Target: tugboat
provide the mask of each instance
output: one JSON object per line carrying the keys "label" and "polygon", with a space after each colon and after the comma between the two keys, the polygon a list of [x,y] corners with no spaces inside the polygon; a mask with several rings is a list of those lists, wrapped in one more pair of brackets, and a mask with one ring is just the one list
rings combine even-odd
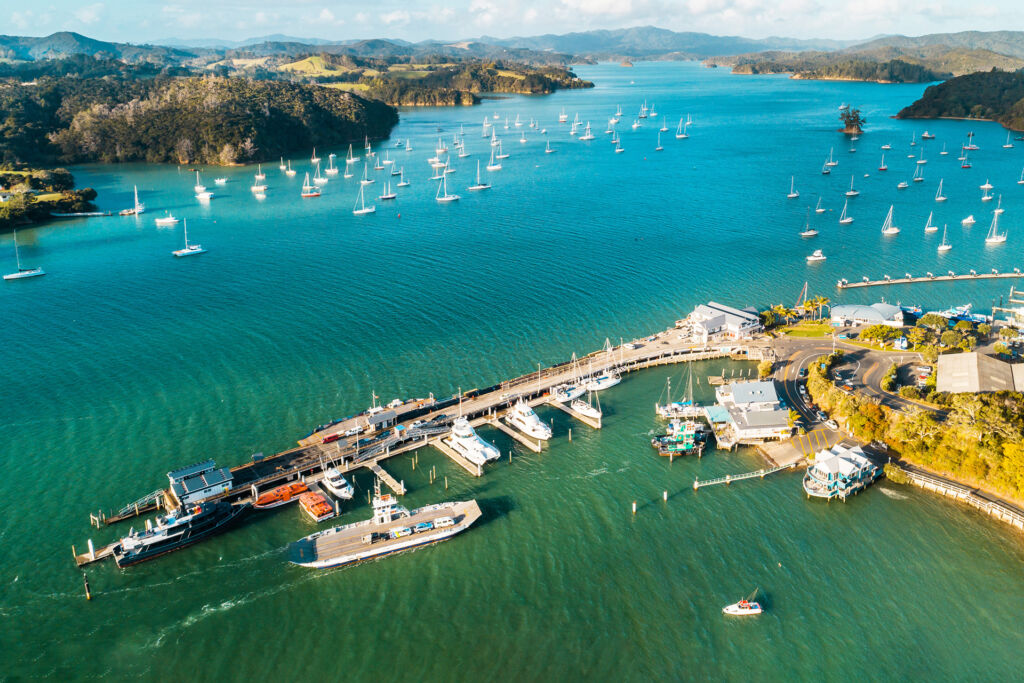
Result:
{"label": "tugboat", "polygon": [[225,530],[250,508],[250,504],[234,505],[220,501],[211,501],[183,507],[158,518],[144,531],[131,530],[113,549],[112,553],[117,565],[123,568],[180,549]]}
{"label": "tugboat", "polygon": [[481,511],[476,501],[450,502],[430,505],[410,511],[399,505],[392,494],[381,494],[379,480],[375,482],[373,502],[374,518],[321,531],[294,542],[289,547],[289,562],[300,566],[322,569],[334,568],[443,541],[467,529],[481,517]]}

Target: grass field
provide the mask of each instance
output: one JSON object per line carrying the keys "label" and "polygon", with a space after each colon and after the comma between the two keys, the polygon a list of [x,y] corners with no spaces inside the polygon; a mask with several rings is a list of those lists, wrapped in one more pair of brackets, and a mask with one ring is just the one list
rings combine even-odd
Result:
{"label": "grass field", "polygon": [[352,92],[364,92],[370,89],[368,85],[360,83],[328,83],[326,84],[321,84],[325,87],[337,89]]}
{"label": "grass field", "polygon": [[352,72],[355,69],[342,68],[338,68],[328,65],[321,56],[316,55],[300,60],[279,66],[278,70],[315,76],[323,76],[340,75]]}
{"label": "grass field", "polygon": [[826,323],[805,321],[779,329],[782,333],[790,336],[814,338],[815,337],[826,337],[831,335],[831,326]]}

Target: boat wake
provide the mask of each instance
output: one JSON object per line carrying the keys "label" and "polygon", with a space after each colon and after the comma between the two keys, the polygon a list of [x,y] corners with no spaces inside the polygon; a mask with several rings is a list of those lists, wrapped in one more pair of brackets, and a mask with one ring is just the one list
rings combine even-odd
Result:
{"label": "boat wake", "polygon": [[880,491],[886,496],[896,500],[904,500],[908,498],[907,494],[903,494],[891,489],[883,487],[880,487]]}

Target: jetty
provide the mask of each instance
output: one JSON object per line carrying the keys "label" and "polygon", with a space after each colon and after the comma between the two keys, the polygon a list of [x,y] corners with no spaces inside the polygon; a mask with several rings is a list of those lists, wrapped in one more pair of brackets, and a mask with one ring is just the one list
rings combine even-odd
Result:
{"label": "jetty", "polygon": [[865,276],[859,281],[851,281],[844,279],[837,280],[837,288],[842,289],[869,287],[888,285],[915,284],[920,283],[962,281],[993,279],[1004,279],[1024,277],[1019,268],[1014,268],[1013,271],[1001,272],[994,270],[988,273],[979,273],[972,269],[966,274],[957,274],[952,271],[938,275],[929,272],[924,276],[912,276],[908,273],[903,277],[892,278],[886,274],[881,280],[872,280]]}
{"label": "jetty", "polygon": [[695,491],[704,487],[724,484],[729,485],[734,482],[747,479],[756,478],[763,478],[768,475],[784,470],[796,468],[796,462],[789,464],[766,468],[751,472],[734,475],[726,475],[722,477],[715,478],[702,481],[698,479],[694,480],[693,487]]}

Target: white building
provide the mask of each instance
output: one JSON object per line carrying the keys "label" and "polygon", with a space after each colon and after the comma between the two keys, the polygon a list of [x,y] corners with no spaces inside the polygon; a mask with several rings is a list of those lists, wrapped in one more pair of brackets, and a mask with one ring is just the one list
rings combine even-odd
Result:
{"label": "white building", "polygon": [[792,428],[789,423],[789,412],[780,401],[774,381],[733,382],[716,388],[716,399],[720,407],[708,419],[723,423],[731,434],[733,443],[740,443],[789,438],[792,434]]}
{"label": "white building", "polygon": [[841,444],[837,444],[830,449],[817,452],[813,464],[807,468],[803,482],[803,487],[808,496],[830,499],[836,497],[844,499],[849,495],[857,492],[871,483],[882,473],[866,456],[863,450],[858,446],[851,447]]}
{"label": "white building", "polygon": [[904,323],[904,317],[902,307],[885,303],[877,303],[872,305],[852,304],[846,304],[836,305],[831,308],[831,321],[834,326],[856,326],[880,324],[895,327],[901,327]]}
{"label": "white building", "polygon": [[689,331],[692,339],[704,343],[717,339],[733,339],[750,338],[754,333],[764,330],[756,308],[750,307],[738,309],[715,302],[698,305],[685,319],[677,321],[677,326]]}

